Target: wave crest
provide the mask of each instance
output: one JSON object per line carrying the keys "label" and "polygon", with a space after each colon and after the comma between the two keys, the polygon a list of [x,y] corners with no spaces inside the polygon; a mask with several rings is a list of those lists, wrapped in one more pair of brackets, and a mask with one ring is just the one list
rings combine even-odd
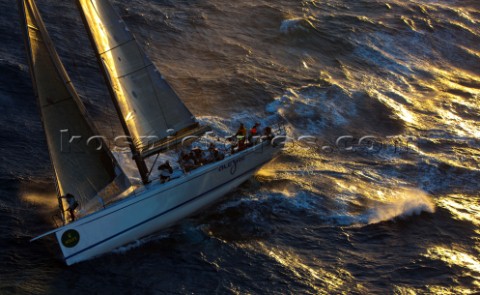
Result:
{"label": "wave crest", "polygon": [[284,34],[300,33],[304,32],[308,32],[316,27],[307,19],[303,18],[293,18],[291,19],[287,19],[282,21],[282,23],[280,27],[280,32]]}
{"label": "wave crest", "polygon": [[400,218],[406,218],[412,216],[419,215],[423,212],[431,213],[435,213],[435,206],[434,202],[430,196],[422,190],[411,188],[404,188],[393,192],[384,200],[375,204],[359,215],[341,214],[334,217],[333,219],[335,223],[343,226],[366,225],[375,224]]}
{"label": "wave crest", "polygon": [[435,210],[435,205],[432,199],[423,191],[416,189],[409,189],[395,196],[394,195],[394,200],[376,206],[370,209],[366,214],[367,224],[374,224],[390,220],[401,217],[407,217],[421,214],[423,212],[433,213]]}

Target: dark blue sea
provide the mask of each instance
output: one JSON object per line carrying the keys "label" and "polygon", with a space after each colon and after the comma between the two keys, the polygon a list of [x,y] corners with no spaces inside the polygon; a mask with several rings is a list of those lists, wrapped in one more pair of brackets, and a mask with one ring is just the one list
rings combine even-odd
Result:
{"label": "dark blue sea", "polygon": [[[239,123],[282,121],[289,137],[285,150],[248,181],[213,206],[168,229],[96,259],[66,267],[55,240],[50,237],[31,243],[31,239],[55,227],[55,183],[36,101],[32,88],[15,0],[0,0],[0,294],[479,294],[480,286],[480,1],[476,0],[304,0],[254,0],[236,1],[212,0],[118,0],[112,1],[142,46],[193,113],[220,134],[234,132]],[[38,0],[38,5],[58,51],[88,111],[104,136],[111,137],[122,132],[74,1]],[[125,164],[135,178],[133,166]]]}

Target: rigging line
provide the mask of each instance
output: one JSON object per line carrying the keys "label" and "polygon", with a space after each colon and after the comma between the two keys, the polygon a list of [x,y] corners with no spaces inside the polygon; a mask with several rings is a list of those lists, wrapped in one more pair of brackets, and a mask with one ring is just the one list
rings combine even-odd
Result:
{"label": "rigging line", "polygon": [[[114,141],[116,137],[115,135],[115,132],[113,126],[113,120],[108,120],[111,133],[111,137]],[[104,108],[106,113],[108,114],[109,109],[107,105],[105,104],[107,104],[107,100],[105,98],[105,103]]]}
{"label": "rigging line", "polygon": [[160,154],[159,152],[156,157],[154,162],[153,162],[152,166],[149,171],[147,175],[148,176],[150,176],[156,164]]}

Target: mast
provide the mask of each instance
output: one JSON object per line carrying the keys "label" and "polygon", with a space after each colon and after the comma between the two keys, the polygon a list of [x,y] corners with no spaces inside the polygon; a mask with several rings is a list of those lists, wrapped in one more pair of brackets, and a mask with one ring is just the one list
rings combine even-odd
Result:
{"label": "mast", "polygon": [[181,143],[184,137],[202,134],[210,128],[199,125],[195,118],[144,52],[110,2],[106,0],[77,0],[78,7],[107,84],[126,135],[130,138],[132,153],[135,158],[144,182],[148,181],[148,172],[144,162],[144,158],[172,148]]}
{"label": "mast", "polygon": [[[132,154],[132,158],[135,162],[137,166],[142,182],[145,184],[149,183],[149,171],[143,158],[133,142],[133,138],[129,130],[126,122],[123,116],[122,111],[118,102],[115,98],[115,92],[110,81],[109,76],[106,69],[103,65],[102,58],[100,54],[99,50],[96,45],[94,37],[91,30],[86,29],[87,34],[94,49],[95,55],[105,81],[111,98],[114,105],[117,113],[119,117],[120,122],[126,136],[127,136],[130,148]],[[82,20],[84,24],[88,24],[86,17],[84,13],[82,13],[82,9],[80,1],[76,1],[77,5],[79,9]]]}

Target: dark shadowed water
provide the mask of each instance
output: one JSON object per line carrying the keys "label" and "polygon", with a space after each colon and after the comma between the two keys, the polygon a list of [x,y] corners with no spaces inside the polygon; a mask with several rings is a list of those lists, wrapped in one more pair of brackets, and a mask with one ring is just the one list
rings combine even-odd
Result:
{"label": "dark shadowed water", "polygon": [[[28,72],[16,6],[13,0],[0,0],[0,294],[373,294],[476,294],[480,289],[480,1],[420,0],[231,1],[215,0],[170,1],[122,0],[113,2],[142,45],[191,110],[220,134],[233,131],[239,122],[271,122],[281,117],[292,139],[278,159],[264,167],[257,175],[212,207],[178,225],[99,258],[69,267],[63,264],[57,244],[51,237],[31,244],[28,240],[54,227],[55,188],[47,148]],[[73,1],[38,0],[38,4],[58,50],[86,106],[104,135],[113,136],[121,130]],[[133,166],[126,161],[125,167],[135,177]]]}

